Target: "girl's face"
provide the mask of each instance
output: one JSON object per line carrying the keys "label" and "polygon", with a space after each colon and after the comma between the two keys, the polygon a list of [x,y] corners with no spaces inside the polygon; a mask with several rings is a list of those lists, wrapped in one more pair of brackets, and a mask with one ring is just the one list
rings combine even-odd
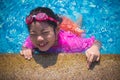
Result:
{"label": "girl's face", "polygon": [[41,51],[46,51],[52,47],[52,45],[53,47],[57,39],[57,35],[56,37],[57,34],[55,34],[53,27],[51,27],[48,23],[42,22],[37,22],[37,20],[35,24],[34,21],[30,26],[30,37],[33,44]]}

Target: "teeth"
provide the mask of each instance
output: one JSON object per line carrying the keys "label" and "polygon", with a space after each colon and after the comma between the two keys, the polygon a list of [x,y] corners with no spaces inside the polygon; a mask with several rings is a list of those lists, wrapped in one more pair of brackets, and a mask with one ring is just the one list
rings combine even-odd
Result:
{"label": "teeth", "polygon": [[43,44],[43,43],[39,45],[41,46],[45,45]]}
{"label": "teeth", "polygon": [[43,46],[47,44],[45,43],[46,44],[43,43],[42,43],[38,45]]}

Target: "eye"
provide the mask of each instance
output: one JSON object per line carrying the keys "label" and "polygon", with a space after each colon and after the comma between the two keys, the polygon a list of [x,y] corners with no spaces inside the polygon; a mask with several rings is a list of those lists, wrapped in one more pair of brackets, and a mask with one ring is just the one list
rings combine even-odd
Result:
{"label": "eye", "polygon": [[45,35],[49,34],[49,31],[46,31],[42,32],[43,35]]}
{"label": "eye", "polygon": [[30,36],[37,36],[37,34],[35,33],[30,33]]}

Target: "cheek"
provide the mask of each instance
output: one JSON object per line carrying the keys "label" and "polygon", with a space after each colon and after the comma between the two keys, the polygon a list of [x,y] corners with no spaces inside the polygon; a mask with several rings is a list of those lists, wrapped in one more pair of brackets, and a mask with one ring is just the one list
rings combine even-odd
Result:
{"label": "cheek", "polygon": [[30,36],[30,38],[33,44],[37,43],[36,42],[36,40],[37,36]]}
{"label": "cheek", "polygon": [[49,35],[48,35],[47,39],[50,41],[55,41],[55,37],[56,38],[54,33],[53,33]]}

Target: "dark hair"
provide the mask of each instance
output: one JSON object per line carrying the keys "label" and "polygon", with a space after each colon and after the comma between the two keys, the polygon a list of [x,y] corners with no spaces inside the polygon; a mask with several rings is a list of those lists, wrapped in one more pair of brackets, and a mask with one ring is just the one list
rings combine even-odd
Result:
{"label": "dark hair", "polygon": [[[49,16],[53,18],[59,22],[60,24],[62,22],[62,18],[61,18],[56,14],[49,8],[45,7],[38,7],[34,9],[30,12],[29,16],[30,15],[36,15],[41,12],[45,13]],[[52,25],[54,29],[57,27],[57,23],[56,23],[52,21],[48,20],[49,21],[45,21],[50,25]],[[28,24],[28,28],[29,30],[29,26]]]}

